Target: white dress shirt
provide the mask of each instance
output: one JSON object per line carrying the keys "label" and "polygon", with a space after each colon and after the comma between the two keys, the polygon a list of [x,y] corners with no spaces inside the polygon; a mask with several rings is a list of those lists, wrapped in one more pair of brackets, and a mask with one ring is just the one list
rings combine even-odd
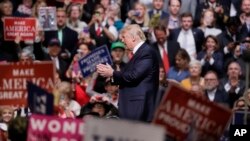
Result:
{"label": "white dress shirt", "polygon": [[141,46],[144,42],[145,41],[142,41],[136,45],[133,50],[133,54],[137,53],[136,52]]}
{"label": "white dress shirt", "polygon": [[187,31],[186,31],[182,29],[179,35],[177,40],[179,43],[181,48],[185,49],[188,53],[190,57],[192,60],[196,58],[197,51],[196,53],[196,51],[195,40],[191,29],[190,29]]}

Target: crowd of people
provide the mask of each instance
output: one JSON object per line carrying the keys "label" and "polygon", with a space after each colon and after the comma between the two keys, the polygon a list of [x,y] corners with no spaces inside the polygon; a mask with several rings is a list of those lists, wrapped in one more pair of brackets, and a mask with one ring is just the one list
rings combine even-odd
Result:
{"label": "crowd of people", "polygon": [[[55,88],[58,98],[58,102],[55,108],[55,114],[62,118],[82,118],[86,116],[93,116],[103,118],[125,119],[151,122],[154,114],[164,94],[169,82],[174,83],[195,94],[234,110],[250,108],[250,92],[245,90],[250,86],[246,85],[248,65],[249,60],[247,54],[250,49],[250,0],[140,0],[136,1],[130,0],[87,0],[80,3],[75,3],[70,0],[3,0],[0,4],[0,62],[5,63],[23,61],[52,61],[56,70]],[[5,17],[19,17],[24,18],[31,17],[37,19],[35,40],[23,40],[21,36],[16,36],[15,41],[4,40],[4,21]],[[113,65],[98,64],[96,72],[87,77],[83,77],[78,61],[95,49],[104,45],[108,46],[113,61]],[[31,114],[28,108],[20,108],[7,106],[0,109],[0,122],[1,136],[7,140],[7,129],[14,130],[16,121],[23,120],[14,117],[27,117]],[[48,28],[49,24],[45,25],[39,22],[39,9],[43,7],[56,7],[56,14],[55,18],[57,29],[48,31],[43,29]],[[16,139],[9,134],[10,138]]]}

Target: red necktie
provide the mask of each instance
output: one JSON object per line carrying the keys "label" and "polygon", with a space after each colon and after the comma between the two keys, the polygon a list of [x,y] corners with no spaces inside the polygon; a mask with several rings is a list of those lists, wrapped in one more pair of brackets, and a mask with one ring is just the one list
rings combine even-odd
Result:
{"label": "red necktie", "polygon": [[166,74],[168,71],[170,66],[169,63],[168,55],[165,50],[163,45],[162,47],[161,45],[162,49],[162,53],[163,57],[162,55],[162,60]]}
{"label": "red necktie", "polygon": [[129,50],[128,55],[129,60],[131,60],[132,59],[134,54],[132,53],[134,52],[130,51]]}
{"label": "red necktie", "polygon": [[101,35],[101,28],[102,27],[98,26],[96,31],[96,35],[99,36]]}

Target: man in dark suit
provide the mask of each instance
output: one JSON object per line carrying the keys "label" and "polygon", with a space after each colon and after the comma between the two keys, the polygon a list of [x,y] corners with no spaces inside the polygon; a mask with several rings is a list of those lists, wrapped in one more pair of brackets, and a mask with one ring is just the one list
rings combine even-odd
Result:
{"label": "man in dark suit", "polygon": [[68,68],[69,64],[60,57],[61,48],[60,41],[56,38],[54,38],[50,40],[48,44],[48,53],[43,51],[40,45],[34,46],[34,50],[35,58],[42,61],[53,61],[55,67],[60,79],[64,81],[68,80],[65,75]]}
{"label": "man in dark suit", "polygon": [[205,87],[204,85],[205,89],[205,94],[207,98],[211,101],[218,103],[223,104],[229,107],[229,101],[227,93],[222,89],[219,89],[219,82],[218,77],[216,72],[212,71],[208,71],[205,75],[204,77]]}
{"label": "man in dark suit", "polygon": [[[178,42],[174,41],[169,41],[167,40],[168,36],[168,30],[166,26],[162,25],[159,25],[154,28],[154,32],[157,42],[153,43],[153,47],[156,51],[158,55],[157,55],[159,63],[163,66],[164,66],[165,72],[167,73],[169,68],[175,64],[175,57],[177,53],[180,48],[180,46]],[[163,61],[167,61],[169,62],[165,62],[169,64],[168,69],[164,64],[166,63]],[[164,56],[166,52],[167,58],[167,60],[164,60]]]}
{"label": "man in dark suit", "polygon": [[144,34],[140,27],[136,24],[132,24],[125,27],[121,32],[121,40],[125,44],[127,49],[132,51],[134,55],[122,71],[114,71],[110,65],[105,65],[101,64],[97,65],[97,72],[101,75],[105,77],[112,77],[115,83],[119,83],[119,97],[118,106],[119,114],[120,118],[132,120],[136,120],[148,122],[152,121],[153,116],[155,111],[155,102],[156,94],[158,89],[159,81],[159,66],[156,53],[154,49],[146,44],[145,41],[146,39]]}
{"label": "man in dark suit", "polygon": [[160,20],[168,19],[169,18],[169,14],[163,10],[163,8],[164,0],[153,0],[153,7],[150,11],[149,9],[148,15],[149,13],[149,18],[152,19],[152,17],[153,17],[157,14],[159,14],[160,18]]}
{"label": "man in dark suit", "polygon": [[201,51],[203,42],[204,40],[204,34],[201,30],[196,28],[192,28],[193,24],[193,18],[191,13],[183,13],[181,16],[181,28],[178,28],[171,31],[170,34],[169,41],[175,41],[180,43],[180,47],[186,50],[190,56],[191,58],[195,59],[198,52]]}
{"label": "man in dark suit", "polygon": [[242,73],[241,68],[239,63],[235,61],[231,61],[233,62],[230,62],[227,68],[227,76],[221,79],[220,82],[220,89],[224,89],[226,92],[229,98],[229,103],[230,108],[233,108],[234,103],[242,96],[243,96],[246,85],[245,81],[240,77]]}
{"label": "man in dark suit", "polygon": [[[47,31],[46,30],[44,38],[45,36],[44,46],[48,47],[48,43],[51,39],[55,38],[59,39],[62,49],[62,54],[61,52],[62,57],[67,58],[65,59],[72,58],[76,52],[78,40],[78,36],[77,32],[76,32],[72,30],[66,26],[66,22],[67,16],[65,10],[61,8],[58,8],[57,11],[57,24],[58,30],[56,31]],[[70,60],[69,61],[70,63]]]}

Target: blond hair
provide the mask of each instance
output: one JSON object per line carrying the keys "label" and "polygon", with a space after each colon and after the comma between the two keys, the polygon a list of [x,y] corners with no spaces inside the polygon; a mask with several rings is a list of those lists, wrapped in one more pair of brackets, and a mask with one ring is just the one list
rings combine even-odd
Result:
{"label": "blond hair", "polygon": [[129,34],[138,36],[140,39],[140,40],[145,41],[146,41],[146,37],[145,37],[144,33],[139,25],[135,24],[131,24],[131,25],[126,26],[121,30],[121,34],[124,34],[125,32],[129,32]]}

